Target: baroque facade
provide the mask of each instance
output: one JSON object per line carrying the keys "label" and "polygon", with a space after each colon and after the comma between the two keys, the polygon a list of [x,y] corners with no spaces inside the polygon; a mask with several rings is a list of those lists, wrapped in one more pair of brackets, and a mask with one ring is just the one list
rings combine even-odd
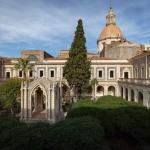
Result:
{"label": "baroque facade", "polygon": [[[93,96],[100,97],[106,95],[122,96],[125,100],[130,101],[134,101],[140,103],[149,108],[150,106],[150,53],[149,46],[135,43],[129,41],[125,39],[121,30],[116,23],[116,17],[114,12],[112,8],[110,8],[106,17],[106,25],[102,31],[97,41],[97,54],[88,53],[87,56],[91,63],[91,79],[97,79],[98,83],[93,90],[84,94],[87,96]],[[56,58],[46,52],[41,50],[25,50],[21,52],[21,57],[28,59],[33,66],[33,70],[28,72],[28,77],[31,81],[28,83],[22,83],[21,92],[21,114],[22,120],[28,121],[33,120],[46,120],[50,122],[55,122],[61,119],[62,115],[62,99],[68,95],[68,90],[69,88],[67,82],[63,76],[63,68],[66,61],[69,56],[69,50],[62,50]],[[18,77],[22,78],[22,72],[14,69],[14,65],[17,61],[17,58],[0,58],[0,79],[1,83],[5,80],[12,77]]]}

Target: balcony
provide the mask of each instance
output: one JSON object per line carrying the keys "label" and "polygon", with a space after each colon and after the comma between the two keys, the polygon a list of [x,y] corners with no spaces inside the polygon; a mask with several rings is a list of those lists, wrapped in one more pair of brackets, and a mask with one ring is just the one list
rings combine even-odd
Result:
{"label": "balcony", "polygon": [[123,78],[120,78],[118,82],[121,83],[133,84],[140,85],[150,86],[150,79],[139,79],[131,78],[127,79]]}

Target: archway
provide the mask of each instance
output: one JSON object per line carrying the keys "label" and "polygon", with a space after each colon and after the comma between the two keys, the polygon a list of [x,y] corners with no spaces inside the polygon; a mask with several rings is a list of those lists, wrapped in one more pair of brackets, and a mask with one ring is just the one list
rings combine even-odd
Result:
{"label": "archway", "polygon": [[109,88],[108,86],[108,95],[115,96],[115,87],[114,86],[110,86]]}
{"label": "archway", "polygon": [[143,104],[143,93],[142,92],[138,92],[138,102],[141,104]]}
{"label": "archway", "polygon": [[134,99],[135,96],[133,88],[131,91],[131,101],[135,101],[135,97]]}
{"label": "archway", "polygon": [[126,100],[128,100],[128,89],[126,87]]}
{"label": "archway", "polygon": [[35,91],[34,95],[31,96],[31,99],[32,103],[31,101],[32,109],[32,117],[38,119],[44,119],[46,114],[46,98],[41,88],[39,86]]}
{"label": "archway", "polygon": [[97,95],[101,97],[102,96],[104,96],[104,87],[102,86],[97,86],[97,90],[95,91],[97,91]]}
{"label": "archway", "polygon": [[122,86],[120,90],[121,92],[121,96],[123,99],[123,88]]}

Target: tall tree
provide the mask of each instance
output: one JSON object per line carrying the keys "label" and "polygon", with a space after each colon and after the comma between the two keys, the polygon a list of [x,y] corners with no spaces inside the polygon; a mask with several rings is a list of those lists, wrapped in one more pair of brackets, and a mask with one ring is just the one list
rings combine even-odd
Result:
{"label": "tall tree", "polygon": [[82,20],[80,19],[77,26],[74,39],[71,46],[69,53],[69,57],[65,65],[64,70],[64,75],[67,80],[69,85],[71,89],[74,87],[75,87],[75,92],[80,95],[89,83],[90,78],[91,74],[90,67],[90,61],[88,61],[87,56],[87,52],[85,44],[86,44],[86,39],[84,35],[84,32]]}
{"label": "tall tree", "polygon": [[7,80],[3,83],[0,86],[0,99],[1,107],[4,109],[10,110],[13,115],[16,112],[14,111],[19,111],[17,110],[18,108],[20,113],[20,100],[21,90],[20,92],[21,84],[21,80],[17,78],[10,78],[12,79]]}
{"label": "tall tree", "polygon": [[32,70],[32,65],[30,64],[29,63],[28,59],[24,58],[19,58],[17,63],[15,64],[15,68],[18,70],[22,71],[23,74],[23,78],[26,79],[27,79],[27,72],[30,70]]}

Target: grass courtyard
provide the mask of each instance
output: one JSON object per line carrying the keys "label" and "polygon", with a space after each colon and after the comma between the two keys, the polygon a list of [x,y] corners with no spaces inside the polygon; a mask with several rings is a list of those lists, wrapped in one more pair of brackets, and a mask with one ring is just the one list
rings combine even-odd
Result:
{"label": "grass courtyard", "polygon": [[150,136],[150,110],[148,110],[144,107],[138,104],[131,102],[126,102],[121,98],[109,96],[105,96],[100,98],[95,102],[88,100],[81,100],[74,104],[68,113],[66,120],[55,124],[51,125],[44,123],[29,124],[21,123],[18,118],[6,117],[0,117],[0,149],[5,150],[28,150],[32,149],[37,150],[81,150],[144,150],[149,150]]}

